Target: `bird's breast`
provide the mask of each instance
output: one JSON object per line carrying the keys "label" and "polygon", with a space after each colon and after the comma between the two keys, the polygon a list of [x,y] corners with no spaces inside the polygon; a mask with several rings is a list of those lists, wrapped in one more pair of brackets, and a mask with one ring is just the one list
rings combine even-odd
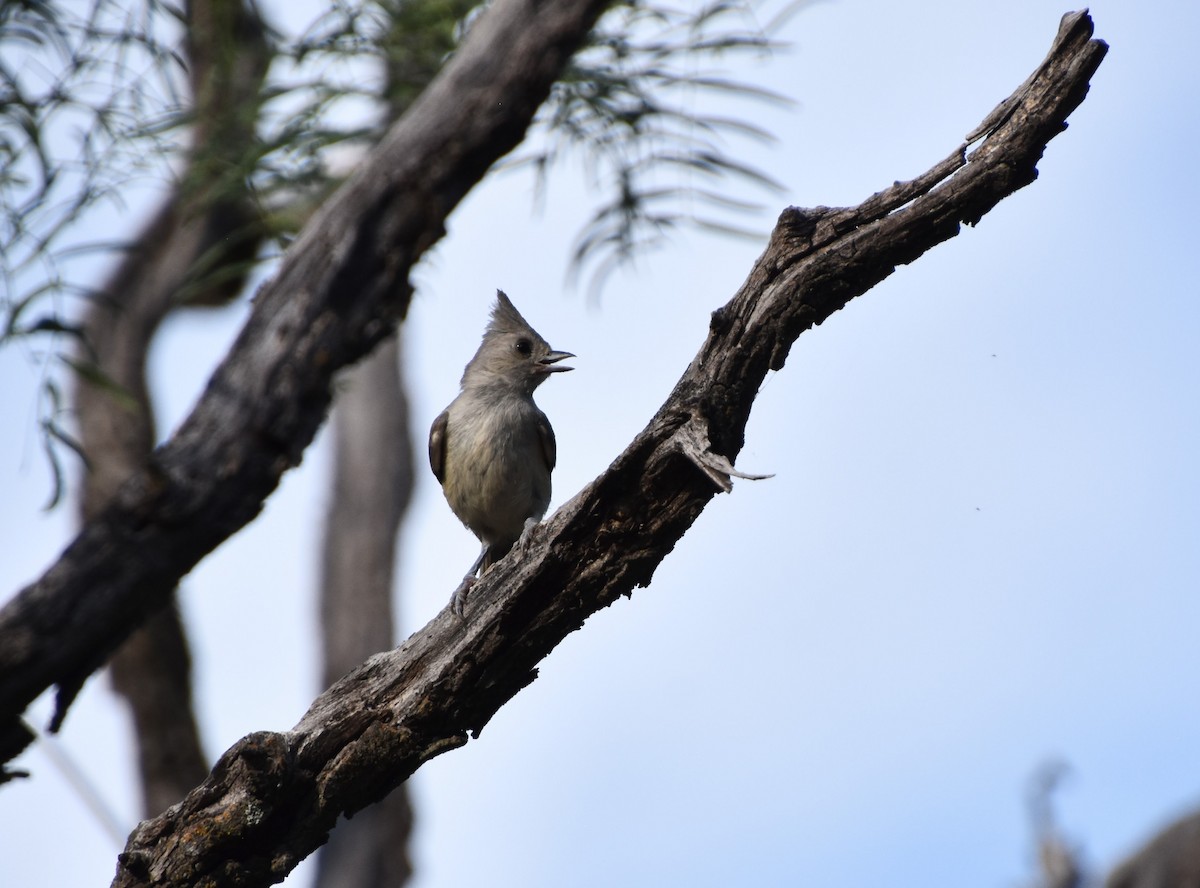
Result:
{"label": "bird's breast", "polygon": [[451,410],[448,426],[445,493],[451,507],[460,520],[484,542],[511,544],[519,537],[528,518],[540,520],[550,502],[550,474],[542,455],[537,426],[538,414],[535,405],[510,405],[488,405],[482,410],[467,404],[462,411]]}

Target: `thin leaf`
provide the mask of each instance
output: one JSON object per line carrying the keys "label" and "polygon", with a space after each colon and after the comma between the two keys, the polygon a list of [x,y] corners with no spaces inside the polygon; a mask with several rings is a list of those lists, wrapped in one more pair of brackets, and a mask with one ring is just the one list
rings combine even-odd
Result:
{"label": "thin leaf", "polygon": [[65,353],[59,353],[56,357],[71,368],[81,379],[107,393],[122,407],[131,411],[136,411],[140,409],[138,401],[134,395],[114,380],[93,362],[81,360]]}

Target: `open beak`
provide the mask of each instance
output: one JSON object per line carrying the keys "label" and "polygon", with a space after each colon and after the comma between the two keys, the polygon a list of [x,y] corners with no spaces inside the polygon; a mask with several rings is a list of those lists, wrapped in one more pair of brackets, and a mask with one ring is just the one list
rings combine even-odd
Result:
{"label": "open beak", "polygon": [[552,351],[538,361],[538,369],[545,373],[562,372],[573,370],[573,367],[557,365],[558,362],[568,358],[572,358],[576,356],[571,353],[560,351]]}

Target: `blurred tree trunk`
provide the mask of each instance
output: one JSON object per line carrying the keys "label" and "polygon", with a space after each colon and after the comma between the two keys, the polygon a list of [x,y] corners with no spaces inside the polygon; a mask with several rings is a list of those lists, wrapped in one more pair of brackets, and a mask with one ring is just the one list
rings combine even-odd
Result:
{"label": "blurred tree trunk", "polygon": [[[80,493],[80,515],[86,522],[108,503],[124,480],[144,465],[157,439],[146,377],[147,352],[158,329],[170,311],[188,305],[223,305],[239,293],[262,236],[263,228],[240,173],[253,143],[259,93],[270,57],[261,19],[240,0],[192,0],[187,6],[187,51],[195,113],[192,150],[175,191],[134,242],[99,293],[89,303],[83,320],[86,351],[78,357],[85,369],[74,390],[80,440],[89,462]],[[174,598],[131,636],[110,662],[113,685],[129,706],[134,723],[144,812],[151,817],[183,797],[208,771],[192,706],[189,647]]]}
{"label": "blurred tree trunk", "polygon": [[1141,849],[1112,871],[1105,883],[1106,888],[1200,888],[1200,810],[1183,817],[1162,830]]}
{"label": "blurred tree trunk", "polygon": [[[411,496],[413,469],[407,402],[401,375],[399,338],[394,336],[351,371],[334,410],[334,463],[331,504],[327,515],[320,586],[322,640],[324,656],[323,687],[328,687],[370,655],[393,647],[394,618],[392,600],[397,533]],[[403,885],[412,872],[407,848],[413,813],[403,786],[377,804],[362,811],[351,821],[342,820],[320,855],[317,885],[341,888]]]}

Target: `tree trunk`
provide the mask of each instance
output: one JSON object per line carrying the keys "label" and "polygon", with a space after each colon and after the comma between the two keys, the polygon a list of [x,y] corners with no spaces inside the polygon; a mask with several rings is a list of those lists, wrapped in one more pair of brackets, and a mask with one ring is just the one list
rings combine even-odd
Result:
{"label": "tree trunk", "polygon": [[[187,304],[218,305],[237,295],[260,239],[257,214],[241,181],[230,181],[226,169],[237,168],[253,139],[259,89],[269,59],[261,22],[237,0],[193,0],[188,7],[192,87],[198,124],[195,149],[175,191],[130,248],[100,293],[88,303],[83,323],[85,350],[77,359],[98,373],[79,379],[74,392],[80,439],[89,462],[79,495],[82,522],[95,520],[127,479],[145,466],[157,439],[145,371],[147,355],[154,336],[168,313]],[[173,593],[113,655],[110,665],[114,689],[125,699],[133,718],[144,815],[153,816],[182,798],[208,771],[192,706],[189,645]]]}
{"label": "tree trunk", "polygon": [[[334,413],[334,468],[331,503],[327,514],[320,584],[322,649],[324,654],[323,687],[328,687],[372,654],[389,649],[394,645],[393,589],[397,534],[412,493],[413,465],[408,405],[402,378],[399,336],[389,339],[349,374],[340,390]],[[413,816],[407,793],[402,786],[377,805],[360,812],[353,820],[341,820],[320,857],[316,885],[337,888],[399,888],[412,874],[407,845]]]}

